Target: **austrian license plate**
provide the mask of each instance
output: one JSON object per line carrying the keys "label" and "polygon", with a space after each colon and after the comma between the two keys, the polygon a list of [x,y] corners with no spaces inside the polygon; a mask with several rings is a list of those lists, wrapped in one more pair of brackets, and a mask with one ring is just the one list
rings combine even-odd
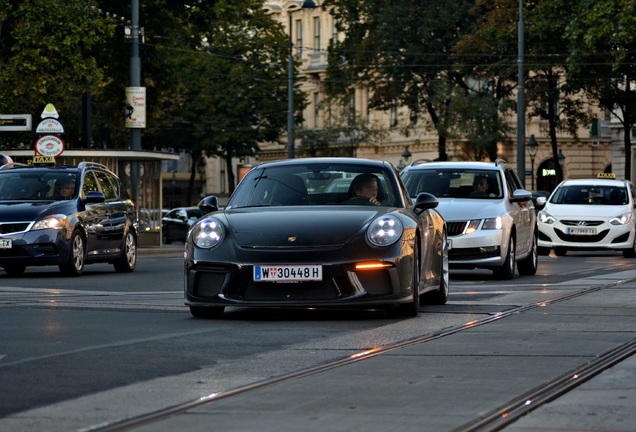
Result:
{"label": "austrian license plate", "polygon": [[322,281],[322,265],[296,265],[274,266],[265,266],[255,265],[253,271],[253,280],[256,282],[264,281],[262,282],[305,281]]}
{"label": "austrian license plate", "polygon": [[597,235],[596,228],[577,227],[567,228],[567,234],[574,235]]}
{"label": "austrian license plate", "polygon": [[10,249],[12,246],[12,240],[10,239],[0,239],[0,249]]}

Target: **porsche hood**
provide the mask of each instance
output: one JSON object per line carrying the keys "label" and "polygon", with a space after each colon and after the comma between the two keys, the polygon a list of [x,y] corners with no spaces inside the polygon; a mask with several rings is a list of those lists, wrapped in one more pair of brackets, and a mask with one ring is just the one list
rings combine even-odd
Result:
{"label": "porsche hood", "polygon": [[230,231],[240,246],[245,247],[302,247],[335,246],[345,244],[354,236],[364,234],[366,226],[376,217],[388,210],[386,208],[362,207],[347,209],[340,207],[336,209],[308,207],[302,209],[286,207],[275,207],[277,208],[235,209],[226,211],[223,215]]}

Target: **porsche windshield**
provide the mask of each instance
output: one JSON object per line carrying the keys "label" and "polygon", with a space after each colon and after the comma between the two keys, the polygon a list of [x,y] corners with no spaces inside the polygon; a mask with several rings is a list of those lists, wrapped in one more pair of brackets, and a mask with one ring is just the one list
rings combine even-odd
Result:
{"label": "porsche windshield", "polygon": [[374,199],[379,203],[375,205],[397,206],[398,201],[394,198],[399,195],[399,189],[393,177],[386,173],[380,168],[365,167],[360,165],[341,165],[335,164],[318,166],[309,164],[275,167],[257,168],[249,172],[237,187],[226,208],[265,206],[329,205],[336,204],[349,204],[345,201],[354,195],[353,189],[362,178],[372,178],[377,186]]}

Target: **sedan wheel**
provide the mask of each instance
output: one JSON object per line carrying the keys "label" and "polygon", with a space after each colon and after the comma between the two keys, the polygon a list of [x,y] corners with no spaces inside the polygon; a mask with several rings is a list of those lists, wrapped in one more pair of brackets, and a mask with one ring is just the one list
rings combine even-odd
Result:
{"label": "sedan wheel", "polygon": [[515,241],[514,237],[510,237],[508,249],[506,257],[502,266],[498,268],[493,271],[494,275],[500,279],[504,279],[508,280],[514,278],[515,266],[516,263],[515,258]]}
{"label": "sedan wheel", "polygon": [[413,258],[412,295],[412,299],[407,303],[399,305],[395,311],[397,315],[407,317],[417,317],[420,311],[420,298],[419,293],[420,271],[420,262],[418,244],[419,240],[416,240],[416,244],[414,247]]}
{"label": "sedan wheel", "polygon": [[70,276],[77,276],[82,274],[85,264],[85,253],[86,255],[85,241],[80,231],[75,230],[72,235],[70,245],[70,250],[68,259],[66,263],[59,266],[60,271],[64,274]]}
{"label": "sedan wheel", "polygon": [[135,236],[130,232],[128,232],[125,237],[121,255],[118,260],[113,263],[114,269],[118,272],[131,272],[135,269],[136,265],[137,257],[137,244]]}

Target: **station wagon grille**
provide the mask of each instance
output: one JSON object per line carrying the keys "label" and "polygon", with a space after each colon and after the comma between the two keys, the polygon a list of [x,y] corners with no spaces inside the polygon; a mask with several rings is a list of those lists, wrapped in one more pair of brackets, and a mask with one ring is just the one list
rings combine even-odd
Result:
{"label": "station wagon grille", "polygon": [[10,234],[27,231],[31,223],[32,222],[9,222],[7,223],[0,223],[0,235],[5,234]]}
{"label": "station wagon grille", "polygon": [[448,237],[449,236],[455,236],[460,235],[464,232],[467,222],[465,221],[459,221],[457,222],[447,222]]}

